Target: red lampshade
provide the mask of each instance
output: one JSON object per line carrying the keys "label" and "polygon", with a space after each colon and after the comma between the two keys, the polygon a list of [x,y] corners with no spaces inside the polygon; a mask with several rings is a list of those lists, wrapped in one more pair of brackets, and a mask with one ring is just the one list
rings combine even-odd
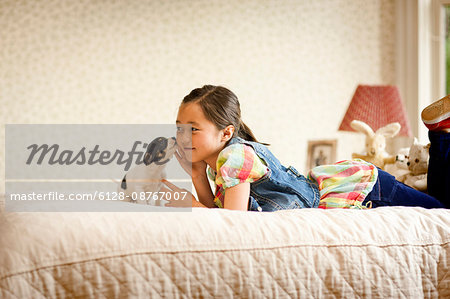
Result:
{"label": "red lampshade", "polygon": [[397,87],[388,85],[358,85],[345,115],[340,125],[339,130],[346,131],[354,131],[350,126],[350,122],[354,120],[359,120],[366,123],[375,131],[381,127],[393,122],[397,122],[401,124],[401,129],[398,135],[405,136],[412,136],[412,134],[405,108],[399,94]]}

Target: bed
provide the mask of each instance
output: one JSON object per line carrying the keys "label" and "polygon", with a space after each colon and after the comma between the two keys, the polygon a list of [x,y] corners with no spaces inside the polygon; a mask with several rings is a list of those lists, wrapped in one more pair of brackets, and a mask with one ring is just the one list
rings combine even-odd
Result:
{"label": "bed", "polygon": [[142,212],[5,212],[3,207],[0,216],[0,298],[158,298],[242,297],[361,298],[450,298],[450,211],[442,209],[429,210],[412,207],[386,207],[368,210],[332,210],[308,209],[271,212],[248,212],[200,208],[186,209],[141,206]]}

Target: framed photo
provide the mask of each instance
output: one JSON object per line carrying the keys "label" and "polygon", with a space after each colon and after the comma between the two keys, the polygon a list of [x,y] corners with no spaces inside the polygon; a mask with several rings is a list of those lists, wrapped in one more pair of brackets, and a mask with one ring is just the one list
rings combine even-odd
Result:
{"label": "framed photo", "polygon": [[322,140],[308,141],[307,162],[307,171],[317,166],[328,164],[332,164],[336,162],[336,149],[337,139],[331,140]]}

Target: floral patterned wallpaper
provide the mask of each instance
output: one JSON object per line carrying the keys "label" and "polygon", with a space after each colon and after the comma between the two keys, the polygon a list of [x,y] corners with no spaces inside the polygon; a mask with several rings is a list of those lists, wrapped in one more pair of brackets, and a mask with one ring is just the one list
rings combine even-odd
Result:
{"label": "floral patterned wallpaper", "polygon": [[[1,120],[0,141],[3,150],[5,137],[4,123],[174,123],[180,100],[192,89],[207,84],[221,84],[233,90],[240,98],[243,118],[259,139],[272,144],[271,149],[285,165],[292,165],[305,172],[307,141],[318,139],[338,139],[337,159],[349,158],[354,150],[363,150],[363,138],[355,133],[338,132],[337,129],[358,83],[373,84],[394,84],[395,16],[394,0],[319,0],[311,1],[277,0],[153,0],[149,1],[135,0],[89,0],[71,1],[43,0],[39,1],[3,0],[0,4],[0,116]],[[1,181],[4,182],[4,149],[0,154]]]}

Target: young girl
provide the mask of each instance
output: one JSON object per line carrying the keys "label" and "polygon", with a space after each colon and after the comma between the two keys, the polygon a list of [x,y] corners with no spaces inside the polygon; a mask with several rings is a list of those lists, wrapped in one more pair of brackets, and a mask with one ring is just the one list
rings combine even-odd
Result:
{"label": "young girl", "polygon": [[[191,176],[199,201],[192,196],[192,207],[223,208],[237,210],[262,211],[274,211],[284,209],[313,208],[364,208],[399,205],[410,206],[421,206],[427,208],[443,208],[443,204],[431,196],[413,189],[397,181],[389,174],[362,160],[342,161],[332,165],[319,166],[311,170],[307,178],[302,175],[292,166],[284,167],[264,144],[258,142],[249,128],[242,122],[239,101],[234,93],[222,86],[205,85],[201,88],[194,89],[184,98],[179,108],[176,123],[181,125],[186,124],[192,125],[192,136],[179,130],[177,136],[178,151],[176,156],[181,165]],[[447,138],[430,137],[432,143],[441,144],[448,149],[450,144],[450,134],[430,132]],[[216,183],[216,189],[213,195],[208,181],[208,177]],[[179,189],[168,181],[164,183],[173,190]],[[444,202],[446,194],[442,194],[440,200]],[[431,155],[437,146],[432,144]],[[430,170],[432,161],[430,158]]]}

